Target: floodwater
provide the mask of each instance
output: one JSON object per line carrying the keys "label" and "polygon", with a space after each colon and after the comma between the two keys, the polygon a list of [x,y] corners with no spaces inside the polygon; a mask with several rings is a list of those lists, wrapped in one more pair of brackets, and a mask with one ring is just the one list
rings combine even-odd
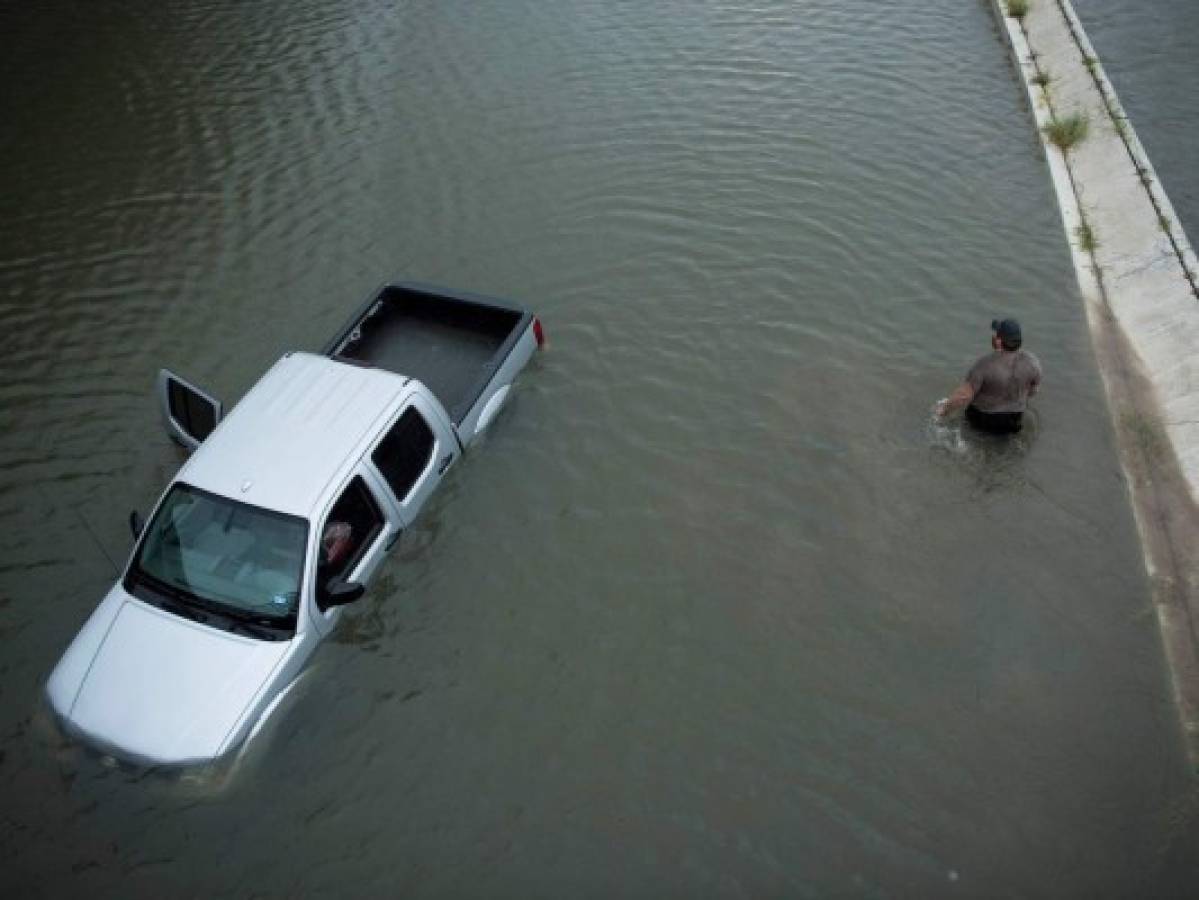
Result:
{"label": "floodwater", "polygon": [[1194,49],[1194,37],[1199,31],[1199,5],[1190,0],[1158,0],[1132,5],[1114,0],[1073,0],[1074,6],[1132,123],[1192,243],[1199,234],[1199,172],[1195,165],[1194,126],[1199,117],[1199,56]]}
{"label": "floodwater", "polygon": [[[6,896],[677,896],[1046,897],[1193,896],[1199,883],[1199,796],[1188,772],[1135,530],[1056,208],[1022,95],[987,3],[946,1],[897,7],[872,0],[430,3],[329,0],[96,4],[61,0],[0,11],[0,847],[0,891]],[[541,313],[550,340],[485,444],[461,466],[238,764],[186,780],[105,765],[55,733],[40,694],[46,676],[129,552],[128,509],[147,510],[182,458],[160,430],[151,384],[164,363],[232,402],[286,349],[318,347],[369,289],[393,274],[514,298]],[[990,318],[1017,315],[1048,374],[1029,433],[1008,446],[931,425],[928,411],[987,345]]]}

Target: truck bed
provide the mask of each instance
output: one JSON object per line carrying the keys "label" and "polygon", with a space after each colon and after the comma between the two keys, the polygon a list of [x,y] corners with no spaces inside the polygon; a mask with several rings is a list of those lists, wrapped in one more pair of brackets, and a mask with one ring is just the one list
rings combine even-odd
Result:
{"label": "truck bed", "polygon": [[457,426],[461,423],[532,320],[532,314],[493,299],[409,283],[387,284],[372,295],[323,351],[331,358],[381,368],[419,380],[437,396]]}

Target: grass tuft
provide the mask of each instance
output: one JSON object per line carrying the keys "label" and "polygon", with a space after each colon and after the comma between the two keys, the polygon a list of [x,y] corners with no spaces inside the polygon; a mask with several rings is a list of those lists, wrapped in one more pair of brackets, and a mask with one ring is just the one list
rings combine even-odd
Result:
{"label": "grass tuft", "polygon": [[1051,74],[1047,71],[1040,71],[1031,79],[1031,83],[1040,87],[1043,89],[1047,89],[1052,80]]}
{"label": "grass tuft", "polygon": [[1055,118],[1051,124],[1045,127],[1044,131],[1050,142],[1064,151],[1069,150],[1084,139],[1087,135],[1089,127],[1089,119],[1084,115],[1076,113],[1064,118]]}
{"label": "grass tuft", "polygon": [[1099,245],[1098,240],[1089,224],[1085,221],[1074,230],[1081,249],[1088,253],[1093,253]]}
{"label": "grass tuft", "polygon": [[1027,14],[1029,10],[1029,0],[1007,0],[1007,8],[1009,16],[1018,20],[1022,20]]}

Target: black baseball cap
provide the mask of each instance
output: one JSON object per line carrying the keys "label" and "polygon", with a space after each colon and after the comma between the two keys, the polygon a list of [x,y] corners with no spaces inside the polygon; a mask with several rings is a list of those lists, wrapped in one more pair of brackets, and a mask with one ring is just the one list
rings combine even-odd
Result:
{"label": "black baseball cap", "polygon": [[991,325],[992,330],[998,336],[1005,346],[1009,346],[1014,349],[1022,343],[1022,336],[1021,327],[1016,319],[1003,319],[1001,320],[992,320]]}

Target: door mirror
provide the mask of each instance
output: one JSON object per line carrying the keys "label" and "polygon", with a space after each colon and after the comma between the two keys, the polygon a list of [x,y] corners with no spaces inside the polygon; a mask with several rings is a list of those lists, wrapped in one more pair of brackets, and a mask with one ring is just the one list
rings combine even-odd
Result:
{"label": "door mirror", "polygon": [[222,414],[221,403],[168,370],[162,369],[159,373],[157,383],[160,404],[165,426],[170,437],[192,452],[210,435],[220,421]]}
{"label": "door mirror", "polygon": [[326,585],[320,607],[325,610],[335,607],[347,605],[359,599],[365,593],[365,586],[361,583],[345,581],[339,578],[332,578]]}
{"label": "door mirror", "polygon": [[129,515],[129,526],[135,540],[137,540],[143,532],[145,523],[141,516],[136,510],[132,510]]}

